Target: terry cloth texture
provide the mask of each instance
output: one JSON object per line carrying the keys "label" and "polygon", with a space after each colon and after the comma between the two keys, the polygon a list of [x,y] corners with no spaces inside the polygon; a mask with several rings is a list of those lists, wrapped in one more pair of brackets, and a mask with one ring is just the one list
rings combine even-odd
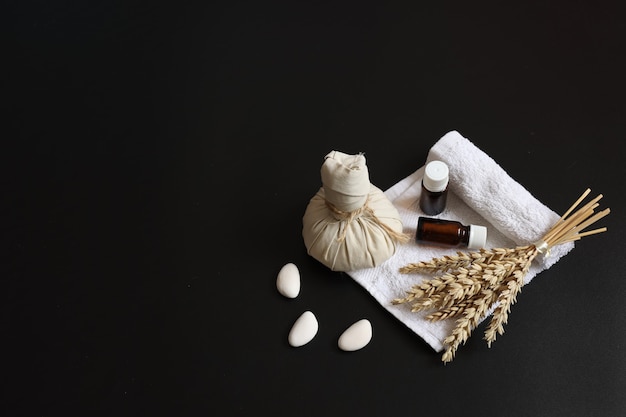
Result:
{"label": "terry cloth texture", "polygon": [[[449,170],[449,191],[446,209],[437,216],[427,216],[419,209],[419,202],[424,166],[388,189],[385,194],[398,210],[406,233],[413,237],[409,243],[399,246],[392,257],[379,266],[347,272],[352,278],[366,289],[376,300],[409,328],[421,337],[437,352],[443,350],[443,342],[454,326],[454,319],[437,322],[430,322],[424,318],[428,312],[411,312],[408,304],[392,305],[391,300],[404,297],[406,290],[431,275],[402,274],[397,271],[404,265],[469,250],[463,247],[448,248],[416,242],[414,238],[419,215],[459,221],[465,225],[473,224],[487,227],[487,237],[486,248],[511,248],[536,242],[553,226],[560,216],[538,200],[527,190],[512,178],[493,159],[456,131],[451,131],[445,135],[430,149],[426,163],[437,160],[447,163]],[[533,262],[525,278],[526,285],[536,275],[554,264],[575,246],[572,242],[553,247],[548,256],[539,255]]]}

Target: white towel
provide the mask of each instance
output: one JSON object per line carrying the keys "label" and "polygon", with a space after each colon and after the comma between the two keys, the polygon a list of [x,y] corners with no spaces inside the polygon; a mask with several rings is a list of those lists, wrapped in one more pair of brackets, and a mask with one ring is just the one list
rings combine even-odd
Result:
{"label": "white towel", "polygon": [[[449,192],[446,209],[438,216],[427,216],[459,221],[464,224],[473,224],[486,226],[488,230],[486,248],[511,248],[532,243],[538,240],[550,229],[560,216],[535,198],[522,186],[508,175],[493,159],[456,131],[451,131],[445,135],[430,149],[426,163],[435,160],[444,161],[449,167]],[[437,322],[425,320],[426,312],[415,313],[410,311],[410,306],[406,304],[392,305],[391,300],[406,296],[405,291],[430,275],[399,274],[399,268],[409,263],[425,261],[448,254],[470,251],[465,247],[446,248],[415,242],[414,236],[419,216],[426,216],[421,211],[418,203],[421,191],[421,181],[424,170],[424,165],[416,171],[387,190],[385,194],[398,210],[404,226],[404,231],[414,238],[407,244],[399,246],[395,254],[384,263],[376,267],[346,272],[367,290],[376,300],[409,328],[419,335],[437,352],[443,350],[443,341],[454,326],[454,319]],[[538,255],[524,279],[526,284],[538,273],[550,267],[574,247],[573,242],[553,247],[548,256]]]}

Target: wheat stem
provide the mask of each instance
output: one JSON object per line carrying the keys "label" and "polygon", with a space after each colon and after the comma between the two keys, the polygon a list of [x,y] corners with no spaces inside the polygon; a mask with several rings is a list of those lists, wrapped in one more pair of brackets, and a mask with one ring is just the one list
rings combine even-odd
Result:
{"label": "wheat stem", "polygon": [[[405,297],[392,300],[393,304],[409,303],[413,312],[432,310],[425,318],[431,321],[455,319],[455,326],[443,342],[445,349],[441,359],[445,363],[452,361],[460,345],[465,343],[481,320],[485,318],[493,305],[498,302],[484,336],[489,347],[494,342],[497,336],[503,334],[511,309],[524,284],[524,279],[535,257],[540,254],[536,244],[512,248],[481,249],[477,251],[433,258],[429,261],[408,264],[400,268],[400,272],[406,274],[417,273],[434,275],[433,277],[413,286],[407,291]],[[564,243],[579,240],[584,237],[607,231],[606,227],[582,231],[611,212],[608,208],[595,214],[601,194],[577,209],[591,190],[587,189],[541,239],[549,248]]]}

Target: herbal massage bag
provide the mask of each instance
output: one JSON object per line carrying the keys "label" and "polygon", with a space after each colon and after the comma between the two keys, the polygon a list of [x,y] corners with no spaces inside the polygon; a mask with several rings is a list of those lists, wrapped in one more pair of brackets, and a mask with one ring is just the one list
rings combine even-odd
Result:
{"label": "herbal massage bag", "polygon": [[398,244],[406,242],[408,238],[402,232],[403,227],[398,211],[380,189],[370,183],[366,160],[363,154],[349,155],[335,150],[326,155],[321,170],[322,187],[310,200],[303,217],[303,239],[309,255],[334,271],[349,271],[377,266],[392,256]]}

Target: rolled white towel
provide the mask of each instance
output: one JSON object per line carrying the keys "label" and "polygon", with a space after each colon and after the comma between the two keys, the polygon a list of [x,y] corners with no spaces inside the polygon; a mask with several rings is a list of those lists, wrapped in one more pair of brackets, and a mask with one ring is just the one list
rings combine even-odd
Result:
{"label": "rolled white towel", "polygon": [[[472,224],[486,226],[488,230],[486,248],[510,248],[535,242],[545,234],[560,216],[538,200],[527,190],[512,178],[493,159],[456,131],[451,131],[442,137],[430,150],[426,162],[437,160],[447,163],[449,170],[449,193],[446,210],[434,217],[459,221],[464,224]],[[448,248],[416,242],[413,238],[408,244],[401,245],[392,257],[377,267],[346,272],[367,290],[382,305],[409,328],[419,335],[437,352],[443,350],[443,341],[454,326],[454,320],[431,322],[425,319],[427,312],[414,313],[405,305],[394,305],[390,302],[395,298],[404,297],[407,290],[427,276],[399,273],[399,268],[407,264],[468,250],[467,248]],[[415,235],[418,217],[423,216],[418,204],[421,191],[421,182],[424,171],[423,166],[387,190],[385,194],[398,210],[406,233]],[[526,284],[537,274],[553,265],[574,247],[573,242],[553,247],[548,256],[538,256],[525,277]]]}

